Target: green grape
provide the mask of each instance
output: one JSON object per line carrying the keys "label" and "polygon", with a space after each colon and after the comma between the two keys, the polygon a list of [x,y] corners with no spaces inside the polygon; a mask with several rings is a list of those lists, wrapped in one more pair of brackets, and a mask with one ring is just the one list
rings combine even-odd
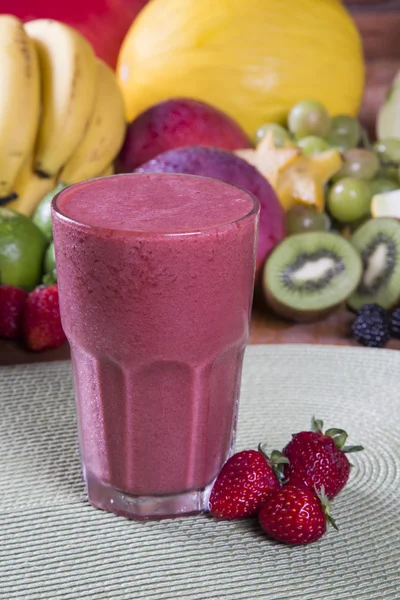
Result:
{"label": "green grape", "polygon": [[325,137],[325,136],[329,130],[331,119],[326,109],[321,103],[314,101],[302,101],[293,106],[288,115],[288,126],[289,130],[298,140],[308,136],[316,136]]}
{"label": "green grape", "polygon": [[348,150],[343,154],[344,162],[343,167],[332,177],[333,181],[337,181],[346,177],[353,177],[359,179],[369,180],[376,176],[379,168],[379,159],[374,153],[364,149],[355,148]]}
{"label": "green grape", "polygon": [[317,136],[306,136],[298,141],[298,146],[302,149],[302,154],[306,156],[311,156],[320,153],[329,149],[330,147],[328,143],[322,138]]}
{"label": "green grape", "polygon": [[285,221],[287,235],[290,235],[312,231],[328,231],[331,225],[330,220],[327,214],[319,212],[313,207],[297,204],[286,212]]}
{"label": "green grape", "polygon": [[395,138],[387,138],[379,141],[374,144],[374,149],[378,155],[379,159],[384,162],[393,162],[400,163],[400,140]]}
{"label": "green grape", "polygon": [[360,219],[369,214],[372,194],[367,183],[359,179],[348,177],[338,181],[333,185],[328,194],[328,201],[327,203],[329,211],[333,218],[342,223],[351,223]]}
{"label": "green grape", "polygon": [[276,147],[283,147],[287,145],[293,141],[289,132],[282,126],[278,124],[274,123],[267,123],[259,127],[257,131],[255,137],[255,141],[257,145],[264,137],[267,133],[271,131],[273,135],[274,141]]}
{"label": "green grape", "polygon": [[378,178],[370,181],[368,183],[372,196],[382,193],[399,189],[400,186],[390,179]]}
{"label": "green grape", "polygon": [[343,152],[357,146],[361,137],[361,127],[359,123],[355,118],[345,115],[339,115],[332,117],[331,126],[326,138],[330,145],[337,148],[339,151]]}

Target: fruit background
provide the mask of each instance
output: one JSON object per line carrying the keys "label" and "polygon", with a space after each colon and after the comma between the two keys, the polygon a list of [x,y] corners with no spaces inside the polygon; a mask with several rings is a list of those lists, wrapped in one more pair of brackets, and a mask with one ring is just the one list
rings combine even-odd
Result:
{"label": "fruit background", "polygon": [[[82,7],[76,0],[66,3],[1,0],[0,5],[0,69],[7,84],[0,100],[0,197],[0,338],[0,363],[55,359],[68,353],[57,317],[57,282],[49,205],[54,194],[66,185],[117,171],[177,171],[212,176],[241,185],[259,196],[262,208],[257,264],[257,283],[251,334],[251,342],[360,343],[398,348],[395,310],[400,300],[400,223],[400,87],[396,79],[400,66],[400,53],[396,39],[400,18],[398,3],[388,0],[379,2],[348,0],[346,10],[338,0],[289,2],[277,11],[275,1],[254,0],[231,9],[227,0],[203,0],[189,4],[181,0],[139,0],[90,0]],[[279,289],[283,274],[292,273],[289,297]],[[370,303],[381,305],[387,312],[363,310]],[[9,249],[13,243],[18,249],[18,260],[11,261]],[[313,275],[297,285],[311,264]],[[22,54],[16,51],[17,37],[27,50]],[[71,104],[70,90],[77,80],[77,91]],[[80,62],[78,79],[74,59],[77,55]],[[369,334],[362,334],[365,320]]]}

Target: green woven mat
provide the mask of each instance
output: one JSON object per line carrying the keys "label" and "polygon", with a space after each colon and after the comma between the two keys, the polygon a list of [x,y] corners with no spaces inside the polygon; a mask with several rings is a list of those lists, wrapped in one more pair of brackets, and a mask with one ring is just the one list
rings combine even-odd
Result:
{"label": "green woven mat", "polygon": [[254,346],[247,349],[243,379],[237,448],[255,447],[260,440],[267,441],[270,448],[283,446],[294,432],[308,427],[312,413],[325,420],[326,426],[340,426],[350,431],[350,443],[363,443],[367,450],[351,457],[354,466],[348,486],[334,502],[334,513],[341,530],[337,533],[332,530],[318,542],[305,547],[282,546],[264,537],[255,521],[219,522],[206,515],[158,522],[137,523],[94,509],[87,503],[81,479],[76,435],[70,365],[66,362],[0,368],[0,598],[26,600],[177,600],[229,599],[298,600],[400,600],[400,353],[395,351],[303,346]]}

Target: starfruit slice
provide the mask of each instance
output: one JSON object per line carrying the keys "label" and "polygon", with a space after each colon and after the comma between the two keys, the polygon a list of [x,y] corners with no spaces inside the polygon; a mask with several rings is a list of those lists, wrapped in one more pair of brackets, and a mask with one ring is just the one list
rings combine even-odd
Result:
{"label": "starfruit slice", "polygon": [[278,197],[284,210],[286,211],[293,207],[295,204],[300,203],[315,207],[317,210],[322,211],[324,207],[324,189],[320,182],[307,171],[303,172],[299,169],[287,169],[280,175],[277,191]]}
{"label": "starfruit slice", "polygon": [[339,171],[343,164],[343,160],[340,153],[337,149],[332,148],[323,152],[315,154],[307,158],[311,171],[319,180],[323,184],[327,183],[335,173]]}
{"label": "starfruit slice", "polygon": [[300,154],[300,149],[290,146],[276,148],[272,130],[265,135],[256,148],[256,167],[264,176],[275,189],[277,189],[279,174],[296,160]]}
{"label": "starfruit slice", "polygon": [[341,168],[343,161],[339,152],[335,149],[331,149],[324,152],[308,157],[302,155],[280,173],[277,186],[277,191],[279,199],[284,209],[288,210],[297,203],[301,203],[315,207],[318,211],[323,212],[325,203],[324,190],[324,186],[329,179]]}
{"label": "starfruit slice", "polygon": [[256,156],[256,150],[249,148],[243,148],[245,149],[240,149],[234,150],[234,154],[235,154],[253,166],[256,166],[257,159]]}

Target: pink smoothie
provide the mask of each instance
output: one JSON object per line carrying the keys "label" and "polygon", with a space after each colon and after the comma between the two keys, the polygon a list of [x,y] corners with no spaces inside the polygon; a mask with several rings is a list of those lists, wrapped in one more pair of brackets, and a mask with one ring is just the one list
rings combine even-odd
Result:
{"label": "pink smoothie", "polygon": [[185,494],[204,490],[211,484],[233,447],[243,355],[247,339],[252,297],[258,217],[258,202],[244,190],[216,180],[186,175],[158,174],[137,174],[105,178],[71,186],[60,194],[53,205],[53,225],[63,327],[71,344],[83,470],[92,504],[120,512],[104,496],[104,490],[109,488],[134,497],[159,497]]}

